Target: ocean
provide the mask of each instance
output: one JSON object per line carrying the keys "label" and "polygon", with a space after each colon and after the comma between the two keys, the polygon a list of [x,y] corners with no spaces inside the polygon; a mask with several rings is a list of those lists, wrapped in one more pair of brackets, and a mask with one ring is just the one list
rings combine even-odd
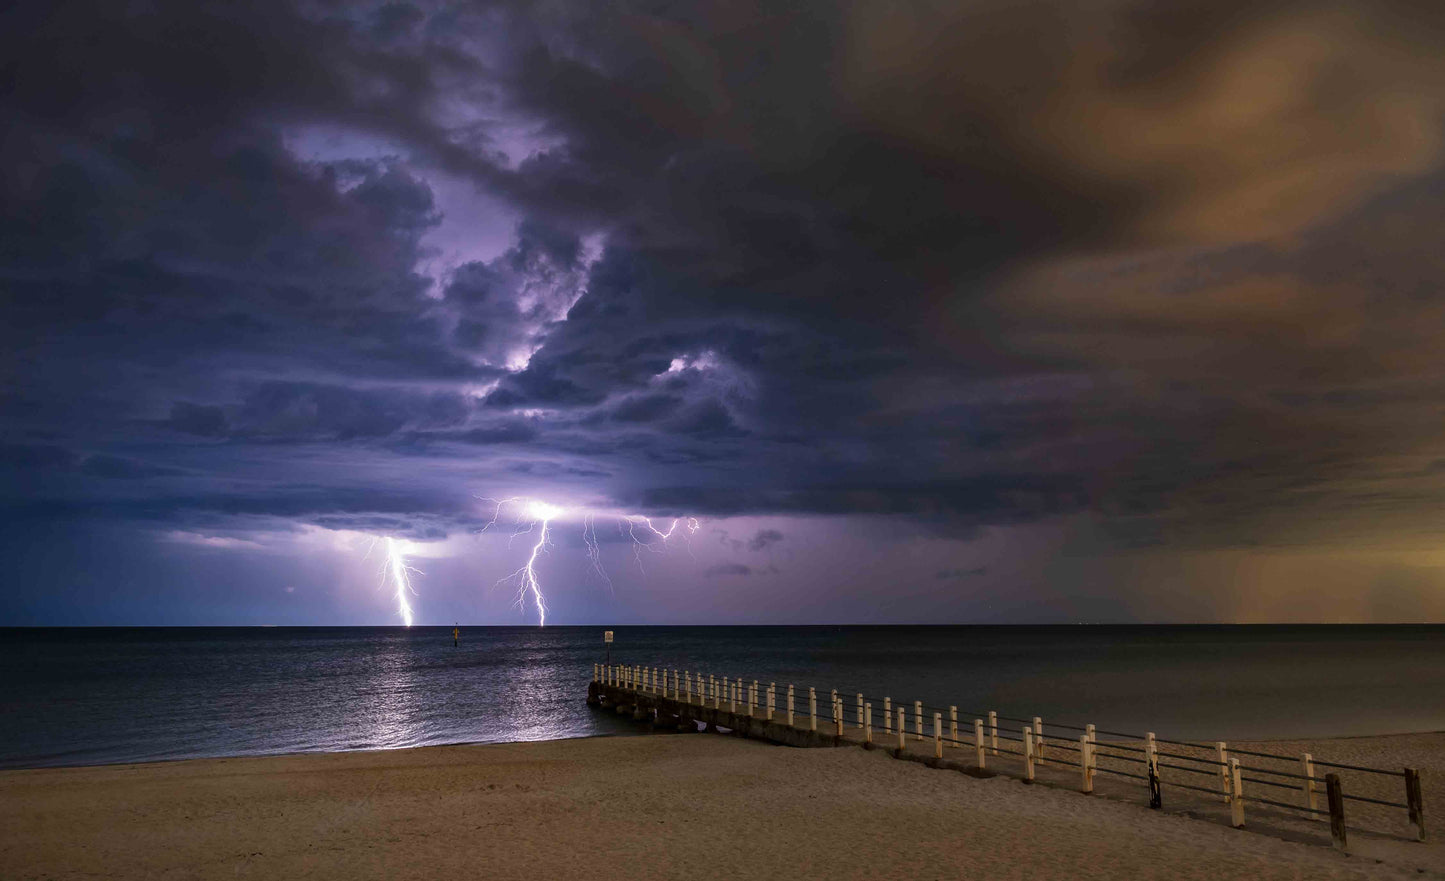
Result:
{"label": "ocean", "polygon": [[[602,627],[464,627],[454,648],[450,628],[0,628],[0,767],[49,766],[639,734],[638,728],[583,702],[593,663],[606,658]],[[1445,626],[1080,626],[1007,626],[617,627],[611,660],[759,680],[842,692],[959,707],[964,720],[986,711],[1125,732],[1155,731],[1163,738],[1213,740],[1341,736],[1445,730]]]}

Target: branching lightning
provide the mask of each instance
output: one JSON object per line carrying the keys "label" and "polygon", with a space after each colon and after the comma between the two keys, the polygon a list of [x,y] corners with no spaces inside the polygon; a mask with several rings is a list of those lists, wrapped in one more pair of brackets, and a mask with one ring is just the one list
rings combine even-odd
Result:
{"label": "branching lightning", "polygon": [[[515,506],[516,523],[508,544],[517,537],[539,531],[524,565],[496,583],[514,585],[517,593],[516,606],[525,610],[529,600],[539,615],[539,625],[545,626],[547,604],[537,569],[539,559],[552,542],[552,520],[575,512],[538,500],[522,497],[509,497],[502,499],[482,498],[493,505],[492,515],[478,532],[486,532],[499,522],[507,505]],[[689,537],[701,529],[699,521],[691,516],[674,518],[666,530],[658,529],[648,517],[637,515],[618,516],[617,526],[621,535],[624,520],[640,567],[640,552],[644,548],[661,554],[661,549],[652,546],[657,538],[664,547],[669,539],[678,534]],[[615,593],[614,584],[603,566],[600,541],[598,537],[595,512],[582,511],[582,538],[590,568],[607,587],[610,593]]]}
{"label": "branching lightning", "polygon": [[407,595],[416,593],[410,582],[410,574],[425,574],[408,564],[402,544],[390,537],[385,537],[386,558],[381,566],[381,584],[392,583],[398,605],[398,613],[407,627],[411,627],[413,623],[413,612]]}
{"label": "branching lightning", "polygon": [[615,591],[613,583],[602,565],[600,544],[597,538],[595,516],[591,513],[584,515],[582,538],[586,547],[591,568],[606,585],[610,594],[615,596]]}
{"label": "branching lightning", "polygon": [[[528,532],[540,522],[540,532],[525,565],[499,583],[515,581],[518,587],[517,606],[523,609],[529,593],[539,616],[539,626],[545,626],[546,604],[536,572],[537,558],[548,545],[550,521],[563,512],[560,508],[539,501],[531,500],[526,503],[526,513],[529,519]],[[517,531],[513,537],[522,533]]]}

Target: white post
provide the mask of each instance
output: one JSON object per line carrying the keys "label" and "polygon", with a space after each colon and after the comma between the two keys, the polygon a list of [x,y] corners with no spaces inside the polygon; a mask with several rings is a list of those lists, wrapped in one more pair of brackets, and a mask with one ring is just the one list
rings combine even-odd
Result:
{"label": "white post", "polygon": [[1156,778],[1158,775],[1158,769],[1157,748],[1154,732],[1146,732],[1146,758],[1148,763],[1147,768]]}
{"label": "white post", "polygon": [[767,698],[767,721],[773,720],[776,703],[776,682],[770,682],[768,687]]}
{"label": "white post", "polygon": [[711,698],[712,705],[714,709],[719,709],[717,682],[715,674],[709,674],[708,679],[708,692]]}
{"label": "white post", "polygon": [[1081,792],[1088,794],[1093,793],[1093,775],[1091,765],[1092,744],[1087,733],[1080,736]]}
{"label": "white post", "polygon": [[794,726],[794,715],[795,698],[794,685],[789,683],[787,698],[787,715],[789,728]]}
{"label": "white post", "polygon": [[865,727],[863,716],[865,701],[862,693],[857,693],[856,698],[858,714],[857,724],[860,729]]}
{"label": "white post", "polygon": [[809,693],[810,730],[817,731],[817,709],[816,688],[809,686]]}
{"label": "white post", "polygon": [[839,721],[840,712],[839,711],[839,701],[836,688],[830,691],[830,708],[835,724]]}
{"label": "white post", "polygon": [[933,717],[933,730],[935,750],[935,758],[942,758],[943,752],[942,729],[941,713],[934,712]]}
{"label": "white post", "polygon": [[841,738],[844,733],[844,701],[840,698],[836,698],[835,703],[834,712],[836,725],[835,734]]}
{"label": "white post", "polygon": [[1025,769],[1025,780],[1030,782],[1034,780],[1035,776],[1035,763],[1033,739],[1033,730],[1028,726],[1024,726],[1022,730],[1023,734]]}
{"label": "white post", "polygon": [[919,741],[923,741],[922,701],[914,701],[914,707],[915,729],[915,739]]}
{"label": "white post", "polygon": [[1236,829],[1245,826],[1244,815],[1244,797],[1242,791],[1241,773],[1238,759],[1229,759],[1231,787],[1231,823]]}
{"label": "white post", "polygon": [[950,730],[949,735],[950,745],[956,747],[960,746],[958,738],[958,721],[957,706],[951,705],[949,709],[950,715]]}
{"label": "white post", "polygon": [[756,714],[756,707],[758,699],[759,684],[757,680],[753,680],[749,697],[749,716],[753,718]]}
{"label": "white post", "polygon": [[1035,736],[1035,741],[1037,758],[1040,762],[1044,762],[1044,753],[1045,753],[1042,722],[1040,717],[1036,716],[1033,719],[1033,728]]}
{"label": "white post", "polygon": [[994,756],[998,756],[998,739],[997,716],[996,711],[989,711],[988,718],[990,732],[991,748],[991,752]]}
{"label": "white post", "polygon": [[872,715],[871,702],[865,702],[864,709],[864,713],[863,717],[865,721],[865,743],[871,744],[873,742],[872,727]]}
{"label": "white post", "polygon": [[890,697],[885,697],[884,704],[884,712],[885,734],[892,734],[892,709]]}
{"label": "white post", "polygon": [[1216,742],[1218,760],[1224,804],[1230,804],[1232,791],[1226,742]]}
{"label": "white post", "polygon": [[983,728],[983,719],[974,719],[974,732],[977,766],[981,769],[985,767],[985,752]]}
{"label": "white post", "polygon": [[[1303,790],[1305,805],[1311,809],[1317,809],[1317,796],[1314,784],[1313,774],[1314,768],[1311,753],[1304,753],[1301,758],[1301,766],[1302,774],[1307,778],[1303,783]],[[1320,816],[1314,813],[1310,819],[1316,819]]]}
{"label": "white post", "polygon": [[901,753],[906,747],[905,741],[906,735],[906,728],[905,709],[900,706],[897,711],[897,725],[898,749]]}
{"label": "white post", "polygon": [[692,702],[693,686],[691,674],[689,670],[683,670],[684,701],[690,705]]}
{"label": "white post", "polygon": [[736,713],[736,685],[728,677],[724,676],[722,680],[723,689],[727,697],[729,712]]}

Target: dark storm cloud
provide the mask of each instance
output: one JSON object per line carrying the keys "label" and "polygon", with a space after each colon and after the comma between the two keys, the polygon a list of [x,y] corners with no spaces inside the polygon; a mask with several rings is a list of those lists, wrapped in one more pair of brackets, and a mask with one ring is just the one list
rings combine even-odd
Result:
{"label": "dark storm cloud", "polygon": [[[1077,515],[1097,517],[1112,547],[1290,542],[1335,528],[1302,512],[1429,509],[1445,486],[1430,484],[1445,377],[1439,376],[1442,84],[1441,15],[1406,4],[974,2],[959,4],[402,5],[34,4],[3,13],[0,164],[1,428],[9,517],[97,517],[213,524],[226,517],[429,536],[476,526],[471,497],[501,485],[659,514],[885,514],[956,535]],[[456,181],[517,214],[513,243],[484,258],[439,265],[426,239],[446,224],[438,194]],[[300,158],[298,140],[335,136],[334,156]],[[733,541],[760,552],[783,538],[767,530]]]}

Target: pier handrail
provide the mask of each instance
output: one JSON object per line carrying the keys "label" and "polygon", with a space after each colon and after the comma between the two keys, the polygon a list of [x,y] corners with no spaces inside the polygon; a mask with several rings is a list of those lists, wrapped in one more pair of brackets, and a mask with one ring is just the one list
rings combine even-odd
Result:
{"label": "pier handrail", "polygon": [[[1153,733],[1139,734],[1026,718],[900,700],[837,689],[798,688],[786,683],[787,707],[777,706],[782,690],[776,680],[754,680],[662,668],[594,664],[594,682],[605,681],[643,694],[727,709],[754,719],[762,706],[770,723],[777,712],[792,728],[796,714],[795,697],[804,701],[801,725],[817,732],[821,716],[842,741],[845,730],[865,729],[868,745],[873,743],[872,708],[882,708],[882,734],[898,740],[898,752],[909,742],[933,741],[936,758],[942,758],[944,747],[974,750],[981,771],[987,755],[1008,755],[1024,759],[1026,781],[1035,779],[1035,765],[1080,768],[1083,791],[1092,792],[1092,775],[1097,772],[1149,782],[1151,807],[1161,807],[1160,794],[1165,787],[1205,793],[1229,804],[1232,825],[1243,826],[1245,802],[1274,806],[1316,817],[1329,817],[1335,845],[1345,847],[1344,802],[1349,801],[1405,810],[1419,840],[1425,839],[1419,770],[1411,768],[1396,770],[1315,759],[1308,753],[1293,756],[1256,750],[1229,748],[1225,742],[1208,743],[1160,738]],[[1407,790],[1404,802],[1345,792],[1337,773],[1315,774],[1316,766],[1403,779]],[[1301,803],[1279,801],[1243,793],[1243,783],[1300,793]],[[1164,770],[1218,779],[1219,788],[1210,788],[1163,777]],[[1241,764],[1237,756],[1294,764],[1300,772]],[[1159,744],[1214,753],[1206,757],[1159,749]],[[974,722],[974,739],[959,737],[959,723]],[[1082,732],[1077,743],[1050,731]],[[1317,800],[1322,791],[1329,796],[1329,809],[1319,808]],[[1125,770],[1118,764],[1142,766],[1143,775]],[[998,742],[1023,745],[1021,749],[1002,748]],[[999,722],[1020,725],[1010,733]],[[1127,741],[1098,740],[1099,734]],[[931,720],[931,732],[925,732],[925,717]],[[1099,765],[1101,758],[1117,766]]]}

